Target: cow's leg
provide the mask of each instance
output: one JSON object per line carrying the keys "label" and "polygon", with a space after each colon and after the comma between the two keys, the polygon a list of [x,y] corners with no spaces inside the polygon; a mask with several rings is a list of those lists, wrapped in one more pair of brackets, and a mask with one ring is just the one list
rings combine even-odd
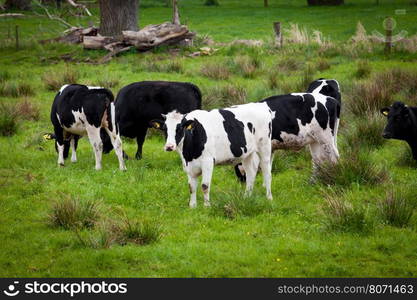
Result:
{"label": "cow's leg", "polygon": [[259,152],[257,156],[257,158],[259,154],[259,163],[263,176],[263,184],[266,190],[266,195],[268,200],[272,200],[273,199],[271,189],[271,182],[272,178],[271,171],[272,168],[271,157],[270,147],[266,146],[265,146],[261,148],[264,149]]}
{"label": "cow's leg", "polygon": [[100,128],[91,125],[87,125],[86,128],[89,139],[90,142],[93,148],[93,150],[95,154],[95,168],[96,170],[100,170],[102,166],[101,164],[103,147],[103,143],[100,136]]}
{"label": "cow's leg", "polygon": [[58,153],[58,162],[57,162],[59,166],[64,166],[64,146],[65,148],[64,141],[64,129],[61,127],[55,127],[54,129],[55,137],[56,149]]}
{"label": "cow's leg", "polygon": [[71,162],[75,163],[76,161],[77,163],[77,159],[76,150],[78,145],[78,141],[79,137],[77,135],[73,135],[70,141],[71,151]]}
{"label": "cow's leg", "polygon": [[118,158],[119,164],[119,169],[122,170],[126,170],[126,168],[123,157],[122,142],[120,136],[114,132],[112,132],[107,128],[105,128],[106,131],[109,136],[114,149],[115,149],[115,152]]}
{"label": "cow's leg", "polygon": [[255,181],[258,165],[256,164],[255,157],[256,155],[257,154],[253,153],[249,155],[249,156],[242,160],[242,165],[246,173],[246,186],[245,195],[248,196],[252,193],[254,181]]}
{"label": "cow's leg", "polygon": [[204,206],[209,207],[210,205],[210,201],[209,197],[211,184],[212,175],[214,166],[213,160],[211,159],[207,159],[207,160],[203,162],[202,171],[202,189],[204,196]]}
{"label": "cow's leg", "polygon": [[138,161],[139,160],[142,158],[142,149],[143,145],[146,135],[147,131],[147,127],[145,126],[139,128],[137,135],[137,147],[138,145],[137,151],[135,157]]}
{"label": "cow's leg", "polygon": [[197,205],[196,193],[197,189],[198,181],[198,177],[192,174],[188,174],[188,180],[190,195],[190,199],[189,204],[190,208],[195,208]]}

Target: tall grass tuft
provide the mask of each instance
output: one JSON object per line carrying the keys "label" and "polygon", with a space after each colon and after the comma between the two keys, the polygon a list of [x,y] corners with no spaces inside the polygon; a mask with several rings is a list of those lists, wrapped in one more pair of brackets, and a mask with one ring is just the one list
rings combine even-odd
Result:
{"label": "tall grass tuft", "polygon": [[1,70],[0,73],[0,83],[3,83],[9,80],[10,78],[11,80],[11,74],[7,71]]}
{"label": "tall grass tuft", "polygon": [[225,65],[219,62],[215,62],[217,63],[209,63],[203,66],[200,71],[203,76],[214,79],[219,80],[228,80],[231,75],[230,69]]}
{"label": "tall grass tuft", "polygon": [[414,97],[417,92],[417,72],[396,68],[394,68],[387,71],[376,73],[371,79],[364,83],[355,84],[350,94],[350,100],[347,104],[349,111],[355,115],[359,116],[363,116],[369,113],[376,112],[385,106],[389,106],[394,100],[397,93],[402,92],[407,97]]}
{"label": "tall grass tuft", "polygon": [[233,105],[242,104],[246,103],[246,99],[247,93],[246,89],[240,85],[232,84],[225,84],[227,85],[220,86],[216,85],[215,87],[211,88],[203,94],[203,102],[204,106],[208,109],[223,107],[228,107]]}
{"label": "tall grass tuft", "polygon": [[290,72],[300,70],[303,68],[303,62],[295,58],[291,57],[287,57],[287,58],[281,60],[277,65],[277,69],[281,72]]}
{"label": "tall grass tuft", "polygon": [[33,96],[35,93],[35,91],[31,85],[27,83],[22,82],[8,81],[3,81],[5,82],[0,82],[0,96],[7,97],[14,97],[14,98],[26,96]]}
{"label": "tall grass tuft", "polygon": [[387,192],[386,196],[380,200],[378,204],[380,215],[384,223],[397,227],[404,227],[408,226],[411,220],[417,200],[417,196],[414,192],[416,187],[412,187],[414,191],[410,192],[394,191]]}
{"label": "tall grass tuft", "polygon": [[357,68],[354,74],[355,77],[359,79],[368,78],[371,73],[372,69],[371,65],[370,65],[369,61],[365,60],[360,60],[357,65]]}
{"label": "tall grass tuft", "polygon": [[3,136],[11,136],[15,134],[17,132],[19,123],[18,117],[18,113],[14,104],[0,102],[0,135]]}
{"label": "tall grass tuft", "polygon": [[328,163],[324,163],[316,168],[314,176],[314,179],[323,184],[328,185],[332,185],[342,187],[348,187],[354,184],[373,185],[383,183],[389,179],[389,174],[387,170],[376,165],[369,158],[369,151],[361,151],[358,149],[351,149],[349,155],[342,155],[340,161],[336,165]]}
{"label": "tall grass tuft", "polygon": [[242,55],[240,55],[233,59],[231,63],[231,67],[234,71],[235,73],[239,74],[245,78],[254,78],[257,74],[262,66],[261,60],[256,56]]}
{"label": "tall grass tuft", "polygon": [[152,221],[146,220],[138,221],[134,221],[124,218],[121,224],[117,226],[116,231],[116,240],[119,244],[124,245],[128,243],[133,243],[141,245],[145,245],[150,244],[156,242],[160,239],[162,234],[162,230],[160,225]]}
{"label": "tall grass tuft", "polygon": [[417,162],[413,157],[412,151],[408,144],[405,144],[404,142],[404,144],[400,150],[398,152],[397,159],[396,164],[403,167],[408,167],[417,168]]}
{"label": "tall grass tuft", "polygon": [[319,71],[324,71],[328,69],[330,69],[331,65],[329,61],[327,59],[323,58],[319,58],[316,63],[315,68]]}
{"label": "tall grass tuft", "polygon": [[120,80],[119,79],[108,74],[105,75],[105,76],[99,79],[98,78],[97,84],[98,86],[103,87],[109,89],[111,89],[119,85],[120,84]]}
{"label": "tall grass tuft", "polygon": [[42,79],[43,82],[46,89],[52,91],[58,91],[63,85],[68,84],[74,84],[78,82],[79,77],[79,73],[78,71],[74,69],[69,67],[65,67],[63,70],[59,72],[55,71],[48,72],[43,74]]}
{"label": "tall grass tuft", "polygon": [[365,147],[369,149],[378,148],[382,146],[387,140],[382,137],[382,133],[386,123],[386,120],[378,113],[369,113],[365,118],[361,118],[356,121],[351,129],[345,135],[345,140],[348,146],[363,148]]}
{"label": "tall grass tuft", "polygon": [[82,201],[68,197],[62,199],[57,201],[53,204],[51,213],[49,215],[49,221],[53,226],[60,227],[68,229],[93,228],[98,220],[100,216],[100,209],[98,203],[90,200]]}
{"label": "tall grass tuft", "polygon": [[323,206],[322,205],[323,222],[327,229],[334,231],[365,234],[372,230],[374,224],[369,217],[365,207],[357,205],[355,206],[342,196],[338,196],[334,191],[325,195],[325,202]]}
{"label": "tall grass tuft", "polygon": [[24,100],[16,104],[16,111],[18,115],[19,118],[25,120],[38,121],[40,118],[40,110],[39,106],[35,105],[30,99],[26,98]]}
{"label": "tall grass tuft", "polygon": [[272,202],[268,200],[263,196],[254,194],[250,196],[245,196],[243,192],[239,191],[240,192],[223,192],[213,201],[212,208],[212,212],[216,215],[220,215],[229,219],[235,219],[240,216],[246,216],[250,217],[269,212],[272,210]]}

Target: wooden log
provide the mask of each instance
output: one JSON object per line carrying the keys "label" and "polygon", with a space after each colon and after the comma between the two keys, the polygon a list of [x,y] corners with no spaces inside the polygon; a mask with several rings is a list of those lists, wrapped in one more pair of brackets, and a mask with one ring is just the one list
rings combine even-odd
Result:
{"label": "wooden log", "polygon": [[19,13],[3,13],[5,14],[0,14],[0,17],[4,17],[15,18],[23,17],[26,15]]}
{"label": "wooden log", "polygon": [[386,28],[385,35],[386,33],[385,40],[385,53],[389,54],[391,52],[392,46],[392,35],[394,26],[393,22],[395,21],[390,17],[387,17],[385,21],[384,22],[385,30]]}
{"label": "wooden log", "polygon": [[195,34],[190,32],[186,26],[171,24],[173,23],[165,23],[157,25],[149,25],[139,31],[122,31],[123,39],[126,43],[135,46],[139,50],[144,51],[165,44],[175,44],[185,39],[192,39]]}
{"label": "wooden log", "polygon": [[104,49],[106,45],[114,42],[115,40],[116,39],[112,37],[100,36],[83,36],[83,47],[86,49]]}

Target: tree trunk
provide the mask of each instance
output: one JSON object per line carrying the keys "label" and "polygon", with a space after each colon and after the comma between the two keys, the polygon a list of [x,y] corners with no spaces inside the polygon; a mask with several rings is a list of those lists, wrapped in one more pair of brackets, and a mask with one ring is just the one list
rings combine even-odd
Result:
{"label": "tree trunk", "polygon": [[122,36],[122,31],[126,30],[137,31],[138,29],[138,12],[139,0],[99,0],[100,10],[100,27],[99,31],[101,35],[110,36]]}
{"label": "tree trunk", "polygon": [[31,0],[6,0],[4,5],[6,10],[13,9],[23,10],[27,10],[31,9]]}
{"label": "tree trunk", "polygon": [[344,0],[307,0],[307,2],[309,6],[322,5],[340,5],[344,4]]}
{"label": "tree trunk", "polygon": [[180,25],[180,18],[178,8],[177,0],[172,0],[173,14],[172,23],[176,25]]}

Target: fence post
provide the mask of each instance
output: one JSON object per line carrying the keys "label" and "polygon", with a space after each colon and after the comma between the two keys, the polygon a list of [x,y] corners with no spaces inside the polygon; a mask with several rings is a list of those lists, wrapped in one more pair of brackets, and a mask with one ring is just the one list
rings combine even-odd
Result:
{"label": "fence post", "polygon": [[281,28],[281,23],[279,22],[274,22],[273,25],[275,33],[276,36],[275,41],[276,46],[281,47],[282,47],[283,42]]}
{"label": "fence post", "polygon": [[15,27],[15,36],[16,46],[16,50],[20,49],[19,48],[19,27],[17,24]]}
{"label": "fence post", "polygon": [[386,34],[385,41],[385,53],[390,53],[392,48],[392,40],[393,24],[393,20],[391,17],[387,17],[386,19],[385,28],[386,29],[385,34]]}

